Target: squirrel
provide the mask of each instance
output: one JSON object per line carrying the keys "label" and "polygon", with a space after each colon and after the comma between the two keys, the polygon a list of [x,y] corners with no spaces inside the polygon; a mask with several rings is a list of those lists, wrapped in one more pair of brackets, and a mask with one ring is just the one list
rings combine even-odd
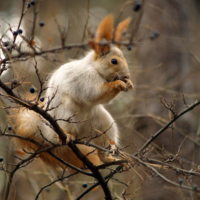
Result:
{"label": "squirrel", "polygon": [[[41,103],[45,108],[50,101],[50,107],[56,109],[49,109],[48,113],[55,119],[63,119],[65,120],[57,120],[58,124],[67,135],[67,137],[79,140],[90,140],[90,142],[106,148],[109,146],[119,146],[119,131],[114,119],[104,107],[103,104],[109,103],[113,99],[122,91],[126,91],[134,87],[130,79],[130,74],[127,62],[120,48],[120,44],[123,40],[124,34],[130,22],[130,17],[124,20],[113,30],[113,15],[110,14],[101,21],[96,32],[95,38],[89,41],[89,45],[93,49],[81,59],[72,61],[63,65],[53,73],[48,83],[45,98],[45,102]],[[22,108],[20,108],[11,115],[12,126],[16,134],[36,141],[44,146],[49,146],[58,143],[58,138],[55,132],[45,121],[43,118],[33,111]],[[111,155],[99,150],[94,151],[94,148],[79,144],[77,145],[80,150],[95,165],[115,160]],[[76,156],[73,152],[66,144],[55,148],[50,151],[60,158],[73,165],[82,168],[84,164]],[[14,141],[18,147],[28,150],[39,150],[38,146],[28,141],[15,138]],[[38,154],[44,162],[53,167],[62,166],[60,162],[45,152]],[[102,41],[110,42],[115,40],[115,44],[105,45],[101,44]],[[66,123],[66,119],[70,119]]]}

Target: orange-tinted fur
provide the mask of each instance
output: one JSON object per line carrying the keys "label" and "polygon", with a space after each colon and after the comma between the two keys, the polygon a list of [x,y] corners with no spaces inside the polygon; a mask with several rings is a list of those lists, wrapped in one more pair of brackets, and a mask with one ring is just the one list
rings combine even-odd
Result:
{"label": "orange-tinted fur", "polygon": [[[127,30],[126,29],[128,26],[131,20],[132,19],[128,18],[127,19],[120,23],[117,27],[114,32],[114,40],[117,41],[122,41],[123,39],[123,32]],[[117,46],[120,47],[120,45]]]}

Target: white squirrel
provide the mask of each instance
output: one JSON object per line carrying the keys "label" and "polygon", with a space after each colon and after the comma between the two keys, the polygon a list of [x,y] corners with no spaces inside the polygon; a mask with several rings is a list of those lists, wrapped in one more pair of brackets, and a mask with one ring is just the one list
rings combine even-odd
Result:
{"label": "white squirrel", "polygon": [[[93,49],[83,59],[72,61],[61,66],[52,76],[48,84],[48,88],[45,95],[47,99],[51,100],[50,107],[57,107],[47,112],[56,119],[60,119],[57,122],[68,137],[87,140],[91,139],[90,142],[103,147],[107,147],[111,144],[119,145],[118,140],[118,129],[114,120],[102,104],[109,103],[119,92],[134,88],[130,78],[130,74],[126,60],[124,57],[119,44],[115,45],[101,45],[98,43],[104,39],[109,42],[113,39],[113,41],[122,42],[124,33],[130,22],[129,18],[120,23],[113,33],[113,16],[109,15],[101,21],[96,33],[95,39],[90,41],[90,45]],[[17,134],[23,136],[33,139],[44,146],[49,146],[48,141],[55,144],[59,142],[55,131],[44,123],[38,115],[32,111],[21,109],[11,117],[14,127]],[[96,165],[107,162],[114,161],[113,157],[103,152],[90,153],[94,149],[85,145],[78,145],[78,147],[84,155],[87,155],[88,159]],[[52,149],[53,153],[67,162],[78,167],[83,167],[82,163],[75,155],[67,145]],[[59,161],[53,158],[48,153],[43,153],[39,155],[47,164],[54,166],[60,165]],[[24,140],[15,139],[18,146],[27,149],[39,149],[36,145],[30,143]],[[75,123],[65,122],[70,118]]]}

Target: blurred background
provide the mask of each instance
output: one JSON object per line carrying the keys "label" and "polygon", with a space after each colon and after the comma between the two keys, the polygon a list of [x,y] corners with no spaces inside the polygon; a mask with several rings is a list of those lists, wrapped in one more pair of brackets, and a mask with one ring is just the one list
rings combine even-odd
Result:
{"label": "blurred background", "polygon": [[[131,73],[131,79],[135,88],[127,93],[122,93],[111,103],[105,106],[114,117],[119,126],[121,146],[126,147],[124,151],[133,154],[154,134],[172,118],[171,113],[161,103],[159,95],[169,103],[174,102],[174,110],[179,113],[186,108],[185,102],[190,105],[200,98],[199,82],[200,72],[200,28],[199,24],[200,16],[200,0],[195,0],[147,0],[144,6],[144,10],[138,31],[134,38],[137,43],[129,51],[126,46],[121,48],[128,62]],[[127,1],[121,0],[36,0],[35,6],[38,11],[34,38],[35,46],[44,49],[57,47],[62,45],[61,41],[60,30],[64,31],[66,38],[65,44],[85,42],[93,35],[99,23],[107,14],[112,13],[119,18],[120,10]],[[177,153],[180,147],[181,153],[173,163],[174,166],[188,170],[192,169],[197,171],[200,163],[199,153],[200,133],[199,125],[200,113],[200,106],[196,108],[183,116],[174,123],[172,128],[168,129],[156,139],[148,156],[162,161],[168,157]],[[126,199],[142,200],[169,199],[199,199],[196,193],[171,186],[137,163],[133,168],[126,172],[113,176],[121,182],[111,180],[109,186],[116,199],[123,199],[122,194],[126,186],[122,182],[129,185],[126,190]],[[23,200],[28,199],[34,199],[41,188],[55,179],[59,172],[51,169],[38,159],[34,159],[32,163],[16,172],[14,178],[9,199]],[[78,175],[50,186],[41,193],[39,199],[57,199],[74,199],[85,190],[81,185],[86,182],[90,187],[95,181],[82,175]],[[3,41],[12,41],[12,35],[9,30],[9,25],[16,31],[19,22],[22,6],[22,0],[0,0],[0,35],[5,34]],[[63,63],[82,57],[89,49],[72,48],[58,53],[48,54],[36,58],[41,73],[43,77],[53,72]],[[23,94],[27,93],[31,85],[39,87],[34,67],[34,61],[31,57],[29,60],[14,63],[12,68],[3,73],[1,80],[9,83],[17,74],[21,77],[27,77],[26,82],[18,93]],[[17,152],[10,138],[0,137],[0,156],[5,159],[1,164],[9,169],[20,160],[13,157]],[[161,173],[171,180],[177,182],[179,178],[183,179],[185,185],[190,186],[196,185],[200,188],[200,178],[196,176],[191,176],[171,170],[166,170]],[[31,37],[33,18],[33,6],[26,10],[21,27],[24,36]],[[130,36],[140,11],[135,12],[131,3],[123,9],[120,21],[131,16],[132,21],[127,34],[127,41]],[[82,199],[104,199],[102,189],[97,187]],[[5,186],[8,180],[5,172],[0,170],[0,195],[5,191]],[[0,110],[0,124],[3,131],[8,125],[4,111]],[[42,27],[38,25],[41,21],[46,24]],[[21,43],[22,39],[18,37],[17,44]],[[152,36],[156,31],[157,37]],[[26,45],[22,46],[26,50]]]}

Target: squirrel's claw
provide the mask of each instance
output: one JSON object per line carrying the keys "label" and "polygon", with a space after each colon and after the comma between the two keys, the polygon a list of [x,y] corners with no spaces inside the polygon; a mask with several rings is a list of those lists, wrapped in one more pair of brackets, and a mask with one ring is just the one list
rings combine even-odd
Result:
{"label": "squirrel's claw", "polygon": [[124,81],[126,84],[126,91],[127,91],[133,88],[134,87],[132,81],[129,79],[124,79]]}

